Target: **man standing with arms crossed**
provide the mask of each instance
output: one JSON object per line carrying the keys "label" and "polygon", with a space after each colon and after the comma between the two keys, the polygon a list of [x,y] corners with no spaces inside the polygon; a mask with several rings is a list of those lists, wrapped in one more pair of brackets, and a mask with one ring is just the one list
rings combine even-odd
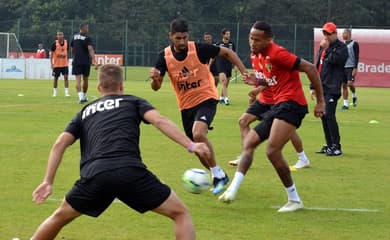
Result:
{"label": "man standing with arms crossed", "polygon": [[65,96],[69,98],[68,73],[69,72],[68,67],[69,63],[68,58],[68,43],[66,39],[64,39],[64,35],[63,32],[59,31],[57,33],[57,40],[53,42],[53,43],[50,50],[50,57],[51,67],[53,71],[54,80],[53,85],[53,97],[57,96],[58,79],[61,74],[62,74],[64,78]]}
{"label": "man standing with arms crossed", "polygon": [[209,70],[208,65],[209,60],[218,56],[222,56],[227,58],[236,65],[242,74],[246,74],[247,70],[238,57],[232,50],[225,48],[203,43],[196,43],[189,40],[189,33],[187,21],[180,19],[176,19],[171,22],[169,36],[172,44],[161,51],[156,62],[155,67],[150,70],[151,88],[156,91],[160,89],[165,74],[167,71],[172,86],[175,92],[182,118],[182,122],[186,135],[195,142],[203,142],[207,144],[211,151],[211,158],[198,157],[205,168],[210,169],[213,179],[213,186],[212,191],[214,195],[222,192],[229,179],[223,170],[217,165],[212,146],[207,137],[207,135],[216,112],[218,96],[213,77]]}
{"label": "man standing with arms crossed", "polygon": [[342,36],[345,43],[348,49],[348,57],[347,61],[345,65],[344,73],[344,77],[342,87],[343,103],[342,110],[349,110],[348,95],[348,87],[352,93],[352,103],[355,108],[357,104],[357,99],[356,90],[354,85],[355,79],[357,72],[357,68],[359,60],[359,45],[357,41],[351,39],[352,29],[345,29]]}
{"label": "man standing with arms crossed", "polygon": [[[88,80],[90,73],[90,68],[91,64],[96,66],[95,55],[92,39],[87,35],[89,31],[89,25],[86,23],[82,23],[80,26],[80,32],[74,35],[71,43],[73,59],[72,66],[72,74],[75,75],[76,83],[76,90],[78,94],[79,99],[79,103],[82,104],[88,101],[87,95],[88,87]],[[81,81],[83,82],[81,86]]]}

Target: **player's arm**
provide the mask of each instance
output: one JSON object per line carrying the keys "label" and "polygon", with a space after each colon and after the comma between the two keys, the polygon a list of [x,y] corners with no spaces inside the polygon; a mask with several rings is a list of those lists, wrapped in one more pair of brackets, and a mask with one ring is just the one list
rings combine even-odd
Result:
{"label": "player's arm", "polygon": [[146,112],[143,117],[147,121],[153,125],[165,135],[177,143],[186,148],[189,152],[193,152],[202,157],[210,157],[210,151],[206,144],[202,143],[195,143],[190,140],[177,126],[177,125],[154,109],[153,109]]}
{"label": "player's arm", "polygon": [[325,103],[323,93],[322,85],[319,74],[314,64],[311,63],[303,59],[298,58],[296,63],[297,67],[296,67],[298,71],[305,72],[311,84],[310,83],[311,92],[312,96],[315,95],[316,99],[316,106],[314,108],[314,113],[315,117],[322,117],[325,112]]}
{"label": "player's arm", "polygon": [[357,73],[357,69],[359,60],[359,46],[358,42],[354,41],[353,48],[355,59],[355,65],[352,72],[352,76],[355,77]]}
{"label": "player's arm", "polygon": [[221,56],[227,58],[231,63],[237,67],[242,75],[244,75],[248,74],[248,72],[244,65],[236,53],[228,48],[222,47],[220,47],[220,50],[218,56]]}
{"label": "player's arm", "polygon": [[53,145],[49,157],[47,167],[44,179],[42,183],[36,188],[32,194],[33,201],[39,204],[43,202],[50,195],[52,191],[52,187],[54,180],[56,172],[61,162],[64,153],[67,148],[76,141],[75,137],[71,134],[67,132],[64,132],[58,137],[56,141]]}
{"label": "player's arm", "polygon": [[88,45],[88,51],[91,58],[92,64],[92,65],[96,66],[97,65],[96,62],[95,57],[95,53],[94,49],[92,45]]}
{"label": "player's arm", "polygon": [[156,91],[160,89],[161,87],[164,75],[167,68],[166,65],[166,63],[164,55],[164,51],[163,51],[159,53],[158,58],[155,65],[149,72],[149,77],[151,80],[151,88]]}

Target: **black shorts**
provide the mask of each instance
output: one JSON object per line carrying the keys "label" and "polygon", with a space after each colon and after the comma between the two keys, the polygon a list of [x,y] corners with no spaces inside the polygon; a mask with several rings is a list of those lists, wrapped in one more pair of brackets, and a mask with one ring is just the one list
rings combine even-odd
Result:
{"label": "black shorts", "polygon": [[211,65],[210,68],[210,72],[211,72],[213,76],[218,76],[218,73],[216,61],[214,60]]}
{"label": "black shorts", "polygon": [[98,217],[113,201],[116,197],[131,208],[141,213],[157,208],[168,198],[171,192],[170,188],[164,184],[152,173],[145,168],[131,167],[126,167],[100,173],[89,179],[82,179],[78,180],[66,196],[66,201],[77,211],[88,216]]}
{"label": "black shorts", "polygon": [[352,75],[353,69],[355,68],[344,68],[344,70],[343,83],[347,83],[349,81],[353,81],[355,80],[353,76]]}
{"label": "black shorts", "polygon": [[69,72],[68,67],[61,67],[57,68],[53,68],[52,76],[56,77],[57,78],[62,74],[63,76],[68,75]]}
{"label": "black shorts", "polygon": [[229,63],[219,63],[217,67],[218,71],[218,73],[225,73],[226,77],[229,78],[231,77],[232,73],[232,65],[229,61]]}
{"label": "black shorts", "polygon": [[254,129],[259,136],[262,141],[268,139],[274,118],[278,119],[283,120],[293,125],[298,129],[301,124],[303,119],[308,112],[308,107],[306,106],[300,105],[294,101],[287,101],[276,104],[271,107],[271,110],[264,114],[262,120],[259,124],[254,127]]}
{"label": "black shorts", "polygon": [[246,112],[247,113],[255,116],[259,118],[260,121],[262,119],[264,114],[270,110],[272,106],[272,104],[265,104],[261,102],[258,100],[255,101],[255,102],[250,105]]}
{"label": "black shorts", "polygon": [[193,140],[193,138],[192,129],[195,121],[200,121],[205,122],[208,126],[211,131],[211,124],[215,116],[218,102],[216,99],[209,99],[205,101],[194,107],[189,109],[185,109],[181,111],[182,121],[183,127],[187,136],[192,140]]}
{"label": "black shorts", "polygon": [[81,75],[86,76],[86,77],[90,75],[90,65],[73,65],[72,68],[72,74],[75,75]]}

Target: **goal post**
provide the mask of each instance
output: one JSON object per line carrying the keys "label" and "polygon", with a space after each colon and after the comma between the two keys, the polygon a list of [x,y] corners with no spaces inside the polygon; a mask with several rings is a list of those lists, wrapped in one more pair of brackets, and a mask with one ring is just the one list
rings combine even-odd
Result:
{"label": "goal post", "polygon": [[15,34],[13,33],[0,32],[0,58],[22,58],[24,57],[22,48],[21,47]]}

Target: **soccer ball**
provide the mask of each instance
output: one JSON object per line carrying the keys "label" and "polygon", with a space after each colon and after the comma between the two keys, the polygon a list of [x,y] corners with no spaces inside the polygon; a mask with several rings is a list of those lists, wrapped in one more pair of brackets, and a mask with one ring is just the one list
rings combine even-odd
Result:
{"label": "soccer ball", "polygon": [[182,181],[184,188],[188,191],[192,193],[198,194],[207,189],[208,189],[211,183],[210,178],[208,172],[205,171],[201,169],[193,168],[186,171],[185,172],[182,177]]}

